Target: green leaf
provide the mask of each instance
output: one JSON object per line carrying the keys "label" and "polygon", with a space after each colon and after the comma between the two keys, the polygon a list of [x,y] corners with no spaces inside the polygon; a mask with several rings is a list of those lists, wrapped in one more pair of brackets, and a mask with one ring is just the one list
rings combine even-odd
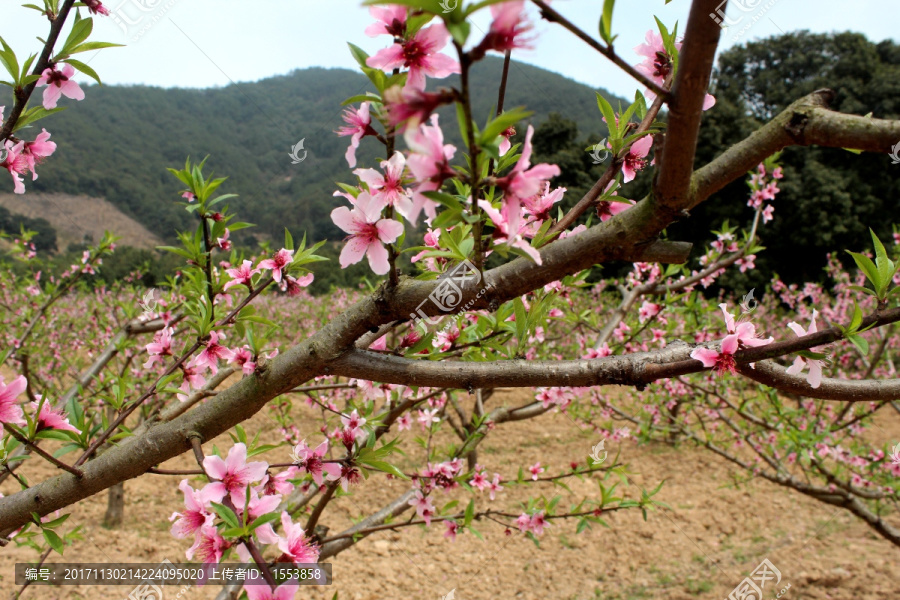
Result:
{"label": "green leaf", "polygon": [[869,347],[868,343],[866,339],[858,335],[852,335],[847,338],[864,356],[868,355]]}
{"label": "green leaf", "polygon": [[80,44],[71,50],[69,54],[72,54],[90,51],[113,47],[123,47],[123,45],[114,43],[96,41],[98,42],[88,42]]}
{"label": "green leaf", "polygon": [[487,125],[480,136],[480,143],[483,145],[491,142],[510,127],[533,114],[533,112],[528,111],[521,107],[517,107],[506,111],[498,116]]}
{"label": "green leaf", "polygon": [[601,37],[607,44],[611,46],[615,38],[612,36],[611,27],[613,11],[615,0],[604,0],[604,4],[599,28]]}
{"label": "green leaf", "polygon": [[611,144],[614,139],[618,139],[618,133],[616,127],[616,122],[614,110],[608,101],[598,92],[596,94],[598,106],[606,122],[609,132],[609,140]]}
{"label": "green leaf", "polygon": [[367,62],[366,62],[369,56],[366,52],[357,46],[349,42],[348,45],[354,58],[360,66],[364,68],[368,68]]}
{"label": "green leaf", "polygon": [[41,529],[44,537],[48,543],[55,551],[61,555],[63,554],[64,547],[64,543],[62,539],[53,531],[48,529]]}
{"label": "green leaf", "polygon": [[475,507],[474,503],[474,499],[470,499],[470,501],[467,506],[465,512],[464,522],[464,526],[468,526],[474,518]]}
{"label": "green leaf", "polygon": [[221,504],[214,502],[210,504],[211,509],[224,521],[232,528],[240,529],[242,526],[236,514],[229,508]]}
{"label": "green leaf", "polygon": [[98,74],[90,67],[86,64],[74,59],[68,59],[66,62],[79,71],[90,77],[95,80],[98,84],[102,84]]}
{"label": "green leaf", "polygon": [[63,48],[59,54],[53,60],[60,60],[60,57],[64,57],[71,53],[71,50],[86,40],[91,34],[93,26],[93,22],[91,18],[86,18],[75,21],[70,33],[65,42]]}

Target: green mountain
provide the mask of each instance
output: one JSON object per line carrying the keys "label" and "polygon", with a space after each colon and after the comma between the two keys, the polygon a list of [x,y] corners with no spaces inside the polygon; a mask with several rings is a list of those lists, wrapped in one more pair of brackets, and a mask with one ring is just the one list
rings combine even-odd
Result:
{"label": "green mountain", "polygon": [[[215,89],[166,89],[142,86],[92,86],[86,89],[86,101],[68,104],[70,109],[41,123],[51,131],[60,149],[40,170],[41,178],[29,186],[36,191],[103,197],[161,237],[171,239],[176,229],[190,227],[187,213],[173,203],[180,184],[165,169],[183,164],[186,157],[200,158],[209,154],[208,168],[231,178],[223,190],[241,195],[232,205],[244,219],[260,226],[247,232],[280,236],[285,226],[297,233],[307,232],[313,239],[344,237],[329,219],[336,181],[355,181],[343,156],[349,140],[333,133],[341,124],[342,100],[371,89],[366,77],[350,70],[310,68],[252,83],[241,83]],[[606,129],[596,105],[595,90],[554,73],[521,63],[511,65],[505,106],[528,106],[535,124],[545,121],[552,110],[576,122],[581,133],[603,138]],[[483,121],[494,109],[502,65],[500,58],[489,58],[475,66],[472,76],[472,89],[483,93],[474,99],[474,113]],[[358,155],[361,165],[372,166],[376,156],[383,158],[383,147],[368,137]],[[441,117],[449,141],[458,143],[455,113],[444,111]],[[288,151],[302,138],[308,158],[293,165]],[[627,103],[599,89],[613,104]],[[450,79],[440,85],[459,85]]]}

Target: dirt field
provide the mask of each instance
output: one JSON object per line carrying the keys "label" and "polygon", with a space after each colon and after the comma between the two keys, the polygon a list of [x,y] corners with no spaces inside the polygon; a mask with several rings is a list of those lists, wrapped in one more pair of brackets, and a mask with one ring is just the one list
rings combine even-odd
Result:
{"label": "dirt field", "polygon": [[118,245],[152,250],[163,242],[141,224],[125,214],[104,199],[81,196],[29,192],[26,196],[0,193],[0,205],[13,213],[32,218],[45,218],[57,232],[57,247],[64,252],[70,243],[80,244],[84,242],[85,235],[89,236],[93,244],[98,243],[107,229],[122,237]]}
{"label": "dirt field", "polygon": [[[639,446],[631,443],[606,445],[612,454],[621,449],[621,460],[629,464],[635,482],[649,486],[667,480],[658,498],[672,509],[651,512],[646,523],[637,510],[608,515],[609,529],[599,527],[576,536],[574,522],[555,521],[542,538],[540,549],[517,533],[507,537],[498,524],[478,523],[484,542],[467,533],[452,543],[443,538],[443,526],[376,534],[334,558],[334,585],[329,588],[305,588],[299,597],[329,600],[337,590],[340,600],[439,599],[455,588],[455,600],[520,599],[609,600],[723,598],[766,557],[782,572],[781,587],[789,583],[788,599],[876,600],[900,598],[900,552],[851,515],[763,481],[732,486],[737,471],[706,452],[689,447]],[[148,476],[127,483],[125,527],[110,531],[99,526],[107,502],[105,492],[77,505],[68,524],[83,524],[84,539],[66,551],[67,562],[184,562],[189,543],[171,538],[167,518],[183,505],[177,477]],[[479,462],[513,477],[517,467],[539,461],[555,474],[573,460],[584,460],[594,442],[562,414],[551,414],[541,419],[505,425],[482,445]],[[376,478],[362,484],[355,495],[338,500],[322,521],[333,533],[342,529],[366,507],[380,507],[403,492],[408,484]],[[22,597],[44,600],[126,598],[131,588],[42,587],[29,589]],[[12,591],[12,563],[34,559],[31,550],[10,548],[0,551],[0,589]],[[263,430],[263,440],[276,441],[275,422],[261,413],[247,426],[248,431]],[[900,418],[885,413],[879,435],[900,440]],[[524,498],[527,490],[504,491],[496,503],[516,513],[516,500]],[[518,405],[529,398],[525,391],[499,393],[494,402]],[[193,588],[180,597],[188,600],[213,598],[219,587]],[[318,421],[306,418],[296,424],[314,440]],[[572,480],[575,493],[593,493],[597,484]],[[164,465],[168,468],[194,468],[184,455]],[[546,487],[545,494],[563,493],[562,507],[568,504],[565,490]],[[179,588],[167,588],[163,599],[174,598]],[[279,461],[278,450],[264,456],[271,462]],[[774,598],[777,590],[770,586],[763,598]],[[7,481],[1,490],[6,494],[15,490]],[[231,446],[228,438],[217,441],[220,448]],[[39,469],[45,476],[51,470],[42,465]]]}

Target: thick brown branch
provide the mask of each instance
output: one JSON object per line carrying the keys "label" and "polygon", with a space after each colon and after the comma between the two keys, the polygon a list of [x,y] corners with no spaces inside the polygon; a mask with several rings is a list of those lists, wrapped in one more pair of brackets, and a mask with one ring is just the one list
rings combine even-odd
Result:
{"label": "thick brown branch", "polygon": [[740,373],[748,378],[781,391],[811,398],[851,402],[900,400],[900,379],[878,380],[852,380],[824,378],[818,388],[813,388],[807,381],[805,375],[788,375],[783,367],[769,361],[755,363],[755,369],[746,364],[739,367]]}
{"label": "thick brown branch", "polygon": [[669,116],[666,137],[668,142],[664,145],[654,195],[660,205],[676,210],[685,209],[690,195],[691,178],[704,100],[709,87],[711,73],[721,30],[717,23],[709,17],[721,2],[717,0],[694,0],[691,7],[669,107]]}

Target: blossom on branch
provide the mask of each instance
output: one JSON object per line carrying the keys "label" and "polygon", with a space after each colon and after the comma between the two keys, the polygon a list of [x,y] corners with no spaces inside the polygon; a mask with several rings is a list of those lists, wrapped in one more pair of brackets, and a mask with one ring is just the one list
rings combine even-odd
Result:
{"label": "blossom on branch", "polygon": [[263,269],[272,270],[273,280],[279,284],[282,280],[283,272],[286,266],[293,262],[293,250],[289,250],[282,248],[275,254],[273,258],[264,260],[259,263],[258,268]]}
{"label": "blossom on branch", "polygon": [[[821,385],[824,361],[802,356],[797,356],[790,367],[785,372],[792,375],[797,375],[801,373],[806,365],[808,366],[807,381],[812,388],[817,388]],[[809,328],[805,331],[800,325],[795,322],[791,322],[787,325],[798,337],[802,337],[813,334],[817,332],[816,318],[819,312],[814,309],[812,314]]]}
{"label": "blossom on branch", "polygon": [[395,220],[380,218],[384,204],[373,199],[368,192],[361,192],[357,198],[351,200],[354,205],[353,211],[344,206],[333,209],[331,216],[334,223],[349,235],[339,258],[341,269],[362,261],[363,256],[367,256],[370,267],[376,275],[385,275],[390,269],[388,250],[383,245],[393,243],[403,232],[403,224]]}
{"label": "blossom on branch", "polygon": [[367,59],[367,66],[390,71],[396,68],[409,68],[407,86],[424,90],[426,76],[441,79],[460,72],[460,66],[457,61],[440,52],[450,40],[450,35],[443,23],[437,23],[419,31],[409,39],[395,44],[380,51]]}
{"label": "blossom on branch", "polygon": [[345,157],[350,168],[355,168],[357,163],[355,154],[363,137],[370,135],[377,135],[377,131],[371,126],[370,107],[370,102],[363,102],[358,110],[354,110],[353,107],[348,107],[343,114],[343,119],[347,124],[335,132],[340,136],[351,136],[351,143],[346,152]]}
{"label": "blossom on branch", "polygon": [[79,85],[71,79],[75,73],[75,69],[71,65],[61,63],[45,69],[36,84],[37,87],[46,87],[43,93],[43,105],[45,109],[50,110],[56,108],[60,97],[64,96],[77,101],[84,100],[85,94]]}
{"label": "blossom on branch", "polygon": [[219,494],[223,497],[228,493],[235,506],[243,506],[246,498],[246,489],[251,483],[262,480],[266,474],[268,466],[266,462],[247,462],[247,449],[245,444],[237,443],[229,451],[227,456],[224,460],[218,456],[207,456],[203,462],[203,467],[209,477],[219,480],[209,484],[209,494]]}
{"label": "blossom on branch", "polygon": [[0,376],[0,423],[5,423],[23,426],[27,424],[24,418],[24,412],[17,402],[16,397],[23,393],[27,387],[27,381],[24,376],[20,375],[6,385],[2,376]]}
{"label": "blossom on branch", "polygon": [[[667,52],[661,35],[653,30],[648,30],[645,37],[645,42],[635,47],[633,51],[644,57],[643,61],[634,67],[662,87],[665,87],[665,80],[670,74],[674,65],[671,57]],[[705,111],[714,106],[716,101],[712,95],[706,94],[702,109]],[[651,103],[656,98],[656,94],[647,89],[644,94]],[[682,41],[675,41],[675,49],[680,52]]]}

